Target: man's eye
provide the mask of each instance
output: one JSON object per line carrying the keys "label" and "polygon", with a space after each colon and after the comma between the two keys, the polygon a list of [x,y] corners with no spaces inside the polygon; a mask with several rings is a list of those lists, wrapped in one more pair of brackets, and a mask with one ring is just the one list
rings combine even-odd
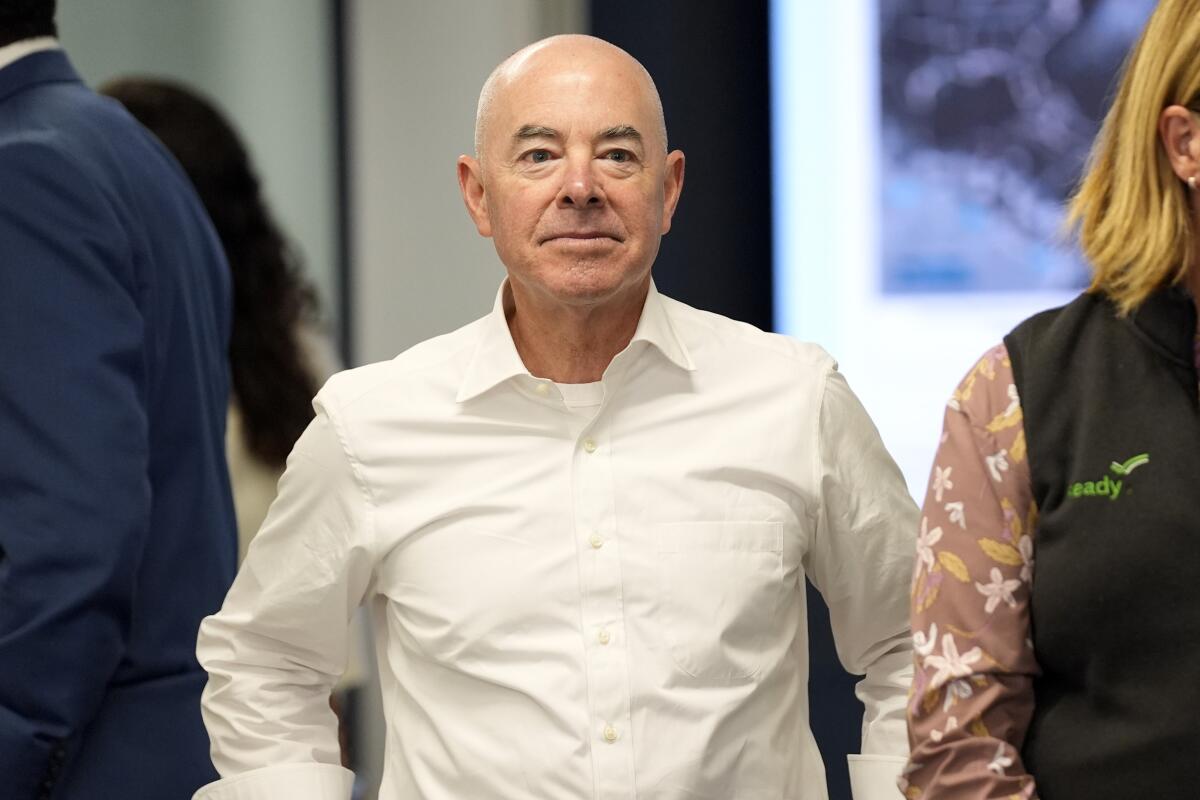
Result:
{"label": "man's eye", "polygon": [[550,160],[551,154],[546,150],[534,150],[529,153],[528,157],[531,162],[537,164],[544,163]]}
{"label": "man's eye", "polygon": [[613,150],[605,154],[605,158],[620,163],[624,163],[630,161],[632,157],[628,151],[622,150]]}

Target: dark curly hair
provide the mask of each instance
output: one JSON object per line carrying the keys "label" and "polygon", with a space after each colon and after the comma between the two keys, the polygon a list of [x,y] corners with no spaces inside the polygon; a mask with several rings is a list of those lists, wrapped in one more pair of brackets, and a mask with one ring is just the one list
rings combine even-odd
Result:
{"label": "dark curly hair", "polygon": [[231,269],[233,292],[233,319],[230,353],[233,393],[244,418],[244,434],[249,452],[268,465],[282,467],[294,444],[314,415],[310,402],[318,387],[298,337],[303,322],[315,320],[317,309],[315,293],[299,272],[295,257],[263,200],[258,178],[238,134],[211,102],[179,84],[157,79],[134,77],[109,81],[98,90],[120,102],[171,151],[191,179],[217,230]]}

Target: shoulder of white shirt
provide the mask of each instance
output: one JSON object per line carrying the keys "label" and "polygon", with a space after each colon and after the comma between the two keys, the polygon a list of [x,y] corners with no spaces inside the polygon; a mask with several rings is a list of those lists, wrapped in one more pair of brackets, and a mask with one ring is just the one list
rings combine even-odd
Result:
{"label": "shoulder of white shirt", "polygon": [[471,358],[486,317],[482,317],[456,330],[415,344],[392,359],[368,364],[339,372],[330,377],[318,394],[318,400],[341,408],[381,389],[390,389],[431,371],[447,370],[451,373],[460,372]]}
{"label": "shoulder of white shirt", "polygon": [[790,336],[764,331],[753,325],[716,313],[695,308],[665,295],[660,295],[671,325],[689,349],[707,340],[717,342],[726,347],[745,348],[747,357],[752,358],[756,355],[769,357],[773,356],[797,362],[798,367],[815,369],[821,371],[835,367],[834,359],[818,344],[799,340]]}

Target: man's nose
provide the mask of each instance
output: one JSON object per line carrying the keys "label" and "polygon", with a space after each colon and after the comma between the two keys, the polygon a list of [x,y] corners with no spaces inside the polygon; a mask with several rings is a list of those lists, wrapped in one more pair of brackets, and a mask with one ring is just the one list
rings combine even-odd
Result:
{"label": "man's nose", "polygon": [[605,196],[594,172],[594,161],[590,157],[585,159],[568,159],[562,187],[556,200],[560,206],[570,208],[598,208],[605,204]]}

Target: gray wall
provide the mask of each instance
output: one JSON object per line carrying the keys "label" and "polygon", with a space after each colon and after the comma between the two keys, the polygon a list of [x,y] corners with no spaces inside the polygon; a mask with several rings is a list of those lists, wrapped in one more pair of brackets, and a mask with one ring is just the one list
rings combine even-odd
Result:
{"label": "gray wall", "polygon": [[354,361],[361,363],[385,359],[428,337],[450,331],[487,312],[504,273],[490,241],[480,237],[467,215],[456,185],[456,157],[472,150],[475,106],[481,84],[497,63],[522,46],[552,33],[583,31],[587,19],[584,0],[396,0],[392,2],[348,2],[351,190],[351,245],[354,265],[353,314]]}
{"label": "gray wall", "polygon": [[327,319],[336,311],[334,188],[335,184],[332,19],[328,0],[58,0],[60,38],[86,82],[94,86],[118,75],[140,74],[173,78],[200,90],[223,107],[241,133],[260,172],[268,202],[303,258],[306,273],[318,288]]}
{"label": "gray wall", "polygon": [[[578,0],[345,0],[350,175],[351,329],[355,364],[388,358],[420,340],[451,330],[487,311],[503,273],[490,242],[478,236],[461,204],[455,178],[455,158],[471,149],[475,102],[481,83],[496,63],[518,48],[548,34],[586,30],[587,2]],[[318,288],[330,330],[337,331],[336,130],[332,1],[316,0],[59,0],[59,35],[89,85],[134,72],[183,80],[211,97],[227,112],[243,135],[263,179],[267,199],[302,256],[306,273]]]}

